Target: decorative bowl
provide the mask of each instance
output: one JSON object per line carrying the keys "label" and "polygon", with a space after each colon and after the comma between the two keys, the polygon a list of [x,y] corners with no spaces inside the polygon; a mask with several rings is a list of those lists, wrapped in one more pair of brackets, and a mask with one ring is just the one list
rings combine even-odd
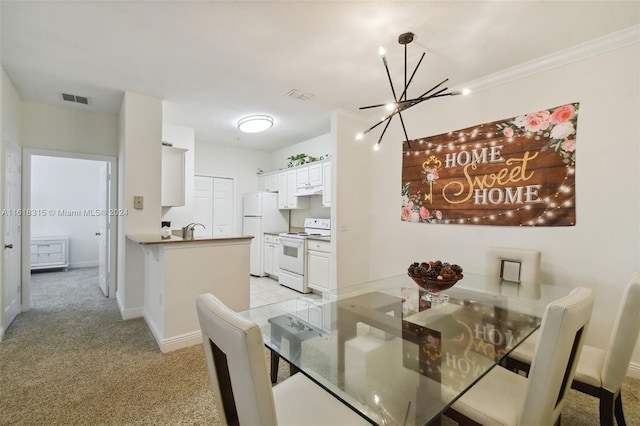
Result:
{"label": "decorative bowl", "polygon": [[463,274],[458,274],[456,278],[450,279],[436,279],[412,276],[411,274],[408,274],[418,286],[425,290],[435,293],[448,289],[454,286],[459,280],[463,278]]}

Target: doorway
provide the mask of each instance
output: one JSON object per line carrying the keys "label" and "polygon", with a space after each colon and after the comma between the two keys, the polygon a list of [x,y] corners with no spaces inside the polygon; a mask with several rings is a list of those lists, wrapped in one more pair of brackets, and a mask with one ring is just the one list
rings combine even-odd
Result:
{"label": "doorway", "polygon": [[23,240],[23,281],[25,310],[31,306],[31,273],[72,270],[82,268],[96,275],[95,279],[104,297],[115,298],[115,258],[117,218],[111,214],[116,204],[116,158],[110,157],[31,150],[25,150],[24,167],[24,185],[23,198],[26,210],[33,213],[23,218],[24,233]]}

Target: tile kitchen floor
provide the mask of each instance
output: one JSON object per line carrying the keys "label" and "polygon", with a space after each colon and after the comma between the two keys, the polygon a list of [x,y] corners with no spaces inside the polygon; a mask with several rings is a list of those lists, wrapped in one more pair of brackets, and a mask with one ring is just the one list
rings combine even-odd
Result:
{"label": "tile kitchen floor", "polygon": [[250,276],[250,306],[251,308],[281,301],[297,298],[306,295],[293,290],[279,284],[278,281],[267,277],[258,277]]}

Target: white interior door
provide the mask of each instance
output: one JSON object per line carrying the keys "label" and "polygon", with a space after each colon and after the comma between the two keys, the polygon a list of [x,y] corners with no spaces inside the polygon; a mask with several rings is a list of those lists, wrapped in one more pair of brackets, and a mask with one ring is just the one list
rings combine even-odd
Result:
{"label": "white interior door", "polygon": [[18,213],[21,208],[21,155],[20,148],[5,142],[5,173],[4,206],[8,214],[3,215],[5,220],[4,243],[4,273],[3,322],[5,331],[21,310],[21,225],[21,217]]}
{"label": "white interior door", "polygon": [[[99,286],[105,296],[109,296],[109,234],[110,216],[107,214],[98,215],[98,231],[95,233],[98,238],[98,280]],[[104,162],[100,164],[99,177],[99,204],[98,208],[103,212],[109,212],[109,163]]]}
{"label": "white interior door", "polygon": [[234,184],[233,179],[227,178],[213,178],[213,233],[214,237],[230,237],[233,233],[233,228]]}
{"label": "white interior door", "polygon": [[194,228],[195,238],[212,238],[213,236],[212,218],[213,214],[213,178],[205,176],[195,176],[195,183],[194,187],[195,195],[195,222],[204,224],[205,228],[199,227]]}

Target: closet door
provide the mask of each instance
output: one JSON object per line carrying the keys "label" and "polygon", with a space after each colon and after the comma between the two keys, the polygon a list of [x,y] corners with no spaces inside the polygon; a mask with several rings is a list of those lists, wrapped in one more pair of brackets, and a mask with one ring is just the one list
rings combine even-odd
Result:
{"label": "closet door", "polygon": [[213,237],[229,237],[233,236],[234,223],[233,222],[234,200],[234,183],[233,179],[227,178],[213,178]]}
{"label": "closet door", "polygon": [[203,230],[200,226],[195,228],[195,236],[199,238],[208,238],[229,237],[233,236],[234,228],[234,221],[233,217],[234,207],[234,180],[230,178],[222,178],[206,176],[195,176],[195,222],[201,223],[207,227]]}
{"label": "closet door", "polygon": [[195,191],[195,222],[204,224],[205,229],[196,226],[194,230],[196,238],[213,238],[213,222],[212,218],[213,214],[213,178],[205,176],[195,176],[195,183],[194,187]]}

